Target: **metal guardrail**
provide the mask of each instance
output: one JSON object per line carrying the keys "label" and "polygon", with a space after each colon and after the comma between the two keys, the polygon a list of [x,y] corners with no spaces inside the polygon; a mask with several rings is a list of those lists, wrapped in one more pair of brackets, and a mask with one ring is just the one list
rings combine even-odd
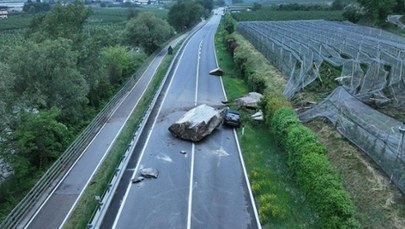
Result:
{"label": "metal guardrail", "polygon": [[137,80],[147,68],[158,52],[156,52],[149,57],[144,63],[121,88],[117,93],[105,106],[85,129],[80,134],[76,139],[53,164],[28,193],[17,205],[0,225],[1,229],[15,228],[23,222],[27,218],[28,214],[41,205],[49,194],[56,186],[63,176],[80,156],[85,148],[99,131],[112,114],[115,108],[130,89],[133,87]]}
{"label": "metal guardrail", "polygon": [[[111,179],[107,188],[100,199],[98,208],[94,212],[90,221],[87,228],[98,228],[112,200],[113,195],[121,179],[128,162],[139,138],[141,133],[142,133],[146,123],[148,120],[150,115],[165,84],[173,66],[178,60],[177,54],[169,67],[169,70],[166,74],[161,84],[158,89],[155,93],[152,101],[145,112],[143,118],[136,131],[125,153],[122,157],[122,159],[120,163],[115,170],[115,172]],[[183,47],[183,45],[179,50],[179,54]]]}
{"label": "metal guardrail", "polygon": [[120,162],[115,170],[115,172],[111,178],[108,185],[106,189],[102,195],[99,200],[98,206],[93,213],[86,228],[99,228],[111,202],[115,192],[122,177],[124,173],[132,153],[147,122],[153,109],[155,108],[156,104],[161,93],[164,88],[168,83],[167,81],[174,71],[173,65],[174,67],[179,60],[179,55],[182,51],[184,49],[185,45],[192,35],[199,30],[202,26],[201,25],[194,28],[183,42],[178,50],[175,55],[159,87],[156,91],[152,100],[144,114],[143,118],[140,123],[125,153],[122,157]]}

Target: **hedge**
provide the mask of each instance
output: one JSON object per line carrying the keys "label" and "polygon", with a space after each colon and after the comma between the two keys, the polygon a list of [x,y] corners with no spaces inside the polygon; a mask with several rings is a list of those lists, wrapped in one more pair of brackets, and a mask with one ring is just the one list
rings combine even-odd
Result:
{"label": "hedge", "polygon": [[[282,81],[272,80],[268,75],[261,75],[259,64],[265,62],[257,60],[257,55],[252,54],[252,48],[245,45],[241,45],[241,39],[234,35],[235,40],[238,44],[233,51],[234,61],[240,74],[247,82],[250,87],[257,90],[266,92],[264,99],[261,104],[265,117],[267,125],[278,140],[279,144],[284,151],[288,153],[288,160],[289,166],[292,171],[297,182],[305,193],[313,208],[320,217],[324,228],[360,228],[360,224],[355,217],[355,208],[347,192],[343,186],[338,172],[330,163],[325,155],[326,149],[317,139],[317,135],[301,123],[290,102],[281,94],[280,85]],[[271,200],[274,199],[270,196],[266,196],[260,203],[269,202],[259,210],[259,214],[277,214],[277,209],[272,209]],[[255,190],[261,187],[254,187]]]}

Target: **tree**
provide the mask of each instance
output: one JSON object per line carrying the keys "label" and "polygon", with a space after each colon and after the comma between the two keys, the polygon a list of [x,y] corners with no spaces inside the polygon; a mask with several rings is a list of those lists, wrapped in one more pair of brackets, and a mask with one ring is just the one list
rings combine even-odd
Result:
{"label": "tree", "polygon": [[78,66],[77,66],[84,77],[89,87],[89,92],[87,96],[89,100],[89,105],[97,109],[101,105],[101,101],[111,96],[113,92],[112,87],[107,77],[107,74],[103,64],[103,58],[101,54],[103,48],[111,46],[118,43],[119,33],[114,33],[104,28],[96,27],[92,27],[86,30],[88,35],[84,41],[80,45],[77,52],[79,52],[78,61]]}
{"label": "tree", "polygon": [[207,17],[208,17],[214,6],[214,4],[213,0],[198,0],[197,2],[205,9],[204,16]]}
{"label": "tree", "polygon": [[158,48],[173,35],[173,31],[169,24],[165,21],[156,17],[151,12],[145,12],[147,13],[142,13],[137,17],[129,21],[125,27],[124,36],[127,42],[131,45],[137,46],[141,46],[147,53],[152,53]]}
{"label": "tree", "polygon": [[395,3],[394,9],[393,9],[395,13],[401,14],[405,13],[405,0],[396,0]]}
{"label": "tree", "polygon": [[259,3],[258,2],[254,2],[253,5],[252,10],[255,11],[260,10],[262,7],[263,6]]}
{"label": "tree", "polygon": [[357,8],[353,6],[350,6],[346,8],[342,16],[346,19],[351,22],[356,23],[360,20],[361,16],[358,9]]}
{"label": "tree", "polygon": [[342,10],[345,6],[342,0],[337,0],[333,1],[333,2],[331,6],[331,9],[334,10]]}
{"label": "tree", "polygon": [[387,17],[392,11],[395,4],[395,0],[358,0],[358,1],[363,8],[364,6],[365,12],[366,10],[366,15],[376,22],[380,23],[385,21]]}
{"label": "tree", "polygon": [[176,30],[180,32],[185,31],[189,29],[199,22],[204,13],[204,8],[199,4],[195,2],[189,1],[190,2],[185,2],[176,4],[171,7],[168,14],[168,20],[169,24],[173,26]]}
{"label": "tree", "polygon": [[226,31],[230,34],[232,34],[234,32],[235,28],[235,24],[234,19],[233,19],[231,14],[227,13],[224,18],[224,26]]}
{"label": "tree", "polygon": [[[0,131],[0,139],[5,140],[8,134],[5,130],[9,129],[9,125],[12,121],[14,116],[12,112],[13,111],[13,107],[15,103],[15,97],[13,89],[15,82],[15,78],[14,74],[10,70],[8,65],[0,62],[0,129],[3,131]],[[2,144],[1,140],[0,144]]]}
{"label": "tree", "polygon": [[27,160],[32,167],[36,168],[41,168],[57,158],[64,150],[70,141],[70,135],[66,126],[58,121],[57,119],[61,112],[58,108],[54,107],[48,110],[38,111],[34,110],[22,113],[19,121],[13,133],[14,148],[16,152],[16,156],[23,160]]}
{"label": "tree", "polygon": [[80,40],[84,24],[87,18],[91,15],[91,11],[87,8],[84,5],[81,1],[77,0],[72,4],[68,4],[65,6],[59,2],[54,6],[50,12],[43,16],[40,16],[32,20],[30,27],[28,31],[28,35],[34,38],[38,41],[42,41],[46,39],[56,39],[60,37],[70,39],[74,41]]}
{"label": "tree", "polygon": [[123,75],[123,73],[129,69],[133,60],[133,58],[131,52],[126,49],[125,47],[121,46],[115,46],[113,47],[107,47],[102,50],[103,62],[104,65],[107,70],[108,76],[111,84],[113,85],[118,83],[123,80],[124,73]]}
{"label": "tree", "polygon": [[18,98],[29,108],[49,109],[54,106],[62,110],[62,116],[65,120],[72,121],[81,118],[82,108],[87,102],[88,86],[83,76],[77,69],[77,61],[78,53],[72,50],[71,41],[61,38],[56,40],[46,40],[40,43],[36,43],[28,41],[23,45],[17,46],[14,51],[10,55],[9,59],[10,70],[15,74],[16,78],[14,86],[14,90]]}
{"label": "tree", "polygon": [[52,9],[49,3],[47,2],[41,2],[39,1],[33,2],[30,0],[28,0],[23,6],[23,12],[31,13],[35,13],[46,12]]}

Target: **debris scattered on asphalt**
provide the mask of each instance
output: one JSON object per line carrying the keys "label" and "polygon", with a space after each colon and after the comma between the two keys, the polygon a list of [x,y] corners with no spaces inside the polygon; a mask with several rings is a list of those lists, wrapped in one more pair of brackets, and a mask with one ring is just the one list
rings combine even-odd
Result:
{"label": "debris scattered on asphalt", "polygon": [[216,68],[212,70],[208,73],[211,75],[219,76],[223,76],[224,75],[224,71],[220,68]]}
{"label": "debris scattered on asphalt", "polygon": [[144,180],[144,177],[140,176],[138,176],[132,179],[132,183],[138,183]]}
{"label": "debris scattered on asphalt", "polygon": [[140,173],[142,177],[147,178],[152,178],[156,179],[158,177],[159,173],[157,169],[151,168],[144,168],[140,170]]}
{"label": "debris scattered on asphalt", "polygon": [[185,154],[188,153],[184,150],[181,150],[180,152],[181,154]]}

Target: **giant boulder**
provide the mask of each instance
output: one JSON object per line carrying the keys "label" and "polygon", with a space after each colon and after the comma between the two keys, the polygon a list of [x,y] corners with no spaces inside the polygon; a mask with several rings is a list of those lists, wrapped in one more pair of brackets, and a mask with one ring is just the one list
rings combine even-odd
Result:
{"label": "giant boulder", "polygon": [[175,136],[181,138],[185,140],[189,140],[195,142],[201,141],[204,137],[210,134],[214,130],[221,124],[223,119],[221,116],[219,111],[212,107],[204,104],[202,104],[190,110],[186,113],[179,120],[174,123],[169,127],[169,131]]}
{"label": "giant boulder", "polygon": [[249,92],[248,94],[242,97],[237,99],[233,102],[238,105],[241,106],[248,108],[257,108],[258,106],[258,104],[263,96],[262,94],[255,92]]}

